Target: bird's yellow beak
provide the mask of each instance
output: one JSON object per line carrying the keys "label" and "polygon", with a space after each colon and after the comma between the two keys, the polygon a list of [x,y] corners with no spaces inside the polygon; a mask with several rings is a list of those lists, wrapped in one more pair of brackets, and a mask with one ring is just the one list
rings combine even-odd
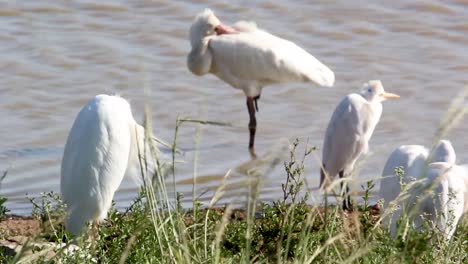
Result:
{"label": "bird's yellow beak", "polygon": [[396,94],[384,92],[382,96],[387,99],[395,99],[400,98],[400,96]]}

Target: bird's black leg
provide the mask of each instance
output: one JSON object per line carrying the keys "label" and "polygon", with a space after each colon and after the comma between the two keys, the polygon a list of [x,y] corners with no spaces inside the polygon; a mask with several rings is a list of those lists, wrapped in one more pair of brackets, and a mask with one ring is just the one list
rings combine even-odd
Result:
{"label": "bird's black leg", "polygon": [[[352,210],[351,204],[351,200],[350,196],[348,183],[341,182],[341,191],[343,195],[343,210]],[[343,170],[339,172],[339,176],[341,180],[344,176],[344,170]],[[343,187],[346,186],[346,188]]]}
{"label": "bird's black leg", "polygon": [[249,145],[249,149],[251,152],[252,154],[254,147],[255,136],[256,130],[256,124],[257,126],[255,114],[254,100],[256,100],[252,97],[247,97],[247,106],[249,114],[250,119],[248,127],[249,127],[250,134]]}
{"label": "bird's black leg", "polygon": [[321,189],[323,186],[324,190],[324,219],[326,223],[327,218],[328,202],[328,198],[327,187],[328,181],[326,184],[325,181],[327,180],[326,175],[325,168],[325,164],[322,164],[322,168],[320,170],[321,178],[320,185]]}
{"label": "bird's black leg", "polygon": [[350,191],[349,185],[347,182],[346,186],[347,200],[348,206],[348,210],[353,210],[352,205]]}
{"label": "bird's black leg", "polygon": [[258,100],[260,99],[260,95],[253,97],[254,102],[255,104],[255,108],[257,112],[259,111],[258,104]]}

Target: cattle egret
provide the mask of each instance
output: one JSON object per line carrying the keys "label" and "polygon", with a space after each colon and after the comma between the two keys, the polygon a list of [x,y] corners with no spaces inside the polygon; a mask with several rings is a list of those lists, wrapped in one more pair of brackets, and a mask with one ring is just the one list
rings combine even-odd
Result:
{"label": "cattle egret", "polygon": [[[384,209],[388,209],[390,203],[396,199],[400,193],[402,184],[408,184],[412,181],[420,179],[426,176],[428,164],[434,162],[445,162],[451,164],[455,164],[456,156],[455,151],[450,141],[446,140],[441,140],[434,149],[431,156],[429,150],[423,146],[419,145],[403,145],[394,150],[389,157],[384,167],[382,175],[383,177],[380,184],[380,193],[379,197],[384,199]],[[390,229],[393,236],[396,234],[396,222],[400,217],[402,212],[400,208],[395,208],[390,215],[384,215],[383,220],[386,226],[390,224]],[[403,174],[401,178],[395,174],[395,169],[399,167],[402,169]]]}
{"label": "cattle egret", "polygon": [[456,156],[455,151],[450,141],[448,140],[441,140],[435,148],[434,152],[431,158],[433,162],[446,162],[451,164],[455,164],[456,162]]}
{"label": "cattle egret", "polygon": [[236,23],[232,28],[221,23],[211,10],[207,9],[197,15],[190,29],[189,36],[192,49],[187,58],[187,64],[190,71],[194,74],[199,76],[211,73],[235,88],[243,90],[247,98],[247,108],[250,116],[249,129],[250,133],[249,148],[253,152],[256,128],[255,110],[259,111],[257,101],[260,97],[262,88],[270,84],[290,82],[313,82],[321,86],[329,87],[333,86],[335,78],[333,73],[329,68],[303,49],[292,42],[273,35],[259,28],[253,23],[243,21]]}
{"label": "cattle egret", "polygon": [[[426,174],[421,180],[409,185],[407,192],[408,196],[404,201],[400,201],[399,204],[405,212],[410,224],[414,224],[415,228],[420,228],[425,220],[431,221],[434,226],[443,233],[447,240],[451,238],[456,228],[458,222],[464,213],[468,212],[468,165],[459,166],[445,162],[436,162],[428,165],[428,169]],[[396,233],[396,225],[392,224],[391,232],[394,237]]]}
{"label": "cattle egret", "polygon": [[[323,146],[323,165],[321,169],[321,186],[327,186],[338,173],[340,178],[347,176],[353,171],[354,165],[361,154],[367,153],[369,141],[382,113],[382,101],[392,98],[400,98],[395,94],[385,92],[380,80],[372,80],[364,84],[364,88],[360,94],[353,93],[346,96],[337,106],[332,116],[327,128]],[[341,182],[342,190],[345,195],[343,203],[343,209],[351,209],[351,201],[348,184]],[[343,189],[346,184],[346,190]]]}
{"label": "cattle egret", "polygon": [[98,95],[88,102],[81,110],[75,120],[66,143],[61,166],[61,195],[68,209],[68,217],[66,221],[66,228],[73,234],[77,235],[82,231],[87,222],[97,222],[105,219],[115,193],[125,175],[130,173],[139,160],[139,154],[144,142],[145,132],[143,127],[137,124],[133,117],[129,103],[124,99],[118,96]]}

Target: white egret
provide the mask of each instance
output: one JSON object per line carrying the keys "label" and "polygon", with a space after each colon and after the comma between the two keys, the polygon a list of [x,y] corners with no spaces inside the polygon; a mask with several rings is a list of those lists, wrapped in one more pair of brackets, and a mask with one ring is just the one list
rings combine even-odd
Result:
{"label": "white egret", "polygon": [[400,178],[395,173],[395,168],[400,167],[403,173],[402,183],[406,184],[414,179],[419,179],[426,174],[424,170],[429,163],[436,162],[446,162],[451,164],[455,164],[456,156],[455,151],[450,141],[446,140],[441,140],[434,149],[432,157],[429,159],[430,152],[426,147],[419,145],[402,145],[393,151],[387,160],[382,173],[382,179],[380,185],[380,197],[384,199],[384,208],[397,197],[401,190],[400,185]]}
{"label": "white egret", "polygon": [[[372,80],[364,84],[364,88],[360,94],[349,94],[338,104],[332,116],[327,128],[323,146],[323,151],[320,186],[328,185],[337,174],[342,178],[352,172],[355,163],[361,154],[367,153],[369,141],[382,113],[382,101],[392,98],[400,98],[395,94],[385,92],[380,80]],[[348,184],[341,183],[342,190],[345,195],[343,203],[343,209],[351,209],[351,201]],[[343,189],[346,184],[346,190]]]}
{"label": "white egret", "polygon": [[[408,197],[404,202],[404,207],[403,207],[410,223],[414,223],[415,227],[418,228],[422,226],[424,220],[430,220],[444,235],[447,239],[451,238],[456,228],[458,222],[464,213],[468,212],[468,165],[457,166],[451,163],[443,162],[436,162],[428,165],[428,169],[425,177],[409,186]],[[396,230],[392,230],[392,235],[395,235]]]}
{"label": "white egret", "polygon": [[[382,174],[382,179],[380,185],[379,197],[384,200],[384,209],[388,209],[390,203],[394,201],[397,198],[401,191],[401,184],[407,184],[414,180],[418,180],[426,176],[428,164],[434,162],[445,162],[451,164],[455,164],[456,156],[455,151],[450,141],[446,140],[441,140],[435,147],[431,156],[429,151],[426,147],[419,145],[403,145],[394,150],[389,157],[384,167]],[[402,209],[400,208],[394,208],[393,212],[390,215],[384,214],[383,222],[387,225],[390,225],[390,230],[393,236],[396,234],[396,221],[401,217]],[[397,167],[401,168],[403,174],[400,183],[400,177],[396,175],[395,170]]]}
{"label": "white egret", "polygon": [[145,133],[143,127],[137,124],[133,117],[129,103],[124,99],[118,96],[98,95],[88,102],[81,110],[75,120],[66,143],[61,166],[61,196],[68,208],[68,217],[66,221],[66,229],[76,235],[82,231],[87,222],[97,222],[105,219],[115,193],[125,175],[134,172],[130,170],[138,166],[139,154],[143,148]]}
{"label": "white egret", "polygon": [[456,156],[455,151],[450,141],[448,140],[440,140],[438,144],[435,148],[434,152],[431,158],[432,162],[446,162],[451,164],[455,164],[456,162]]}
{"label": "white egret", "polygon": [[190,71],[194,74],[199,76],[211,73],[235,88],[243,90],[247,98],[247,106],[250,118],[249,127],[250,134],[249,149],[253,151],[256,128],[255,110],[259,111],[257,102],[259,98],[263,87],[270,84],[290,82],[313,82],[321,86],[332,87],[335,79],[334,74],[329,68],[303,49],[292,42],[273,35],[259,28],[253,23],[242,21],[237,23],[232,27],[224,26],[211,10],[207,9],[197,15],[190,29],[190,41],[192,49],[187,58],[187,64]]}

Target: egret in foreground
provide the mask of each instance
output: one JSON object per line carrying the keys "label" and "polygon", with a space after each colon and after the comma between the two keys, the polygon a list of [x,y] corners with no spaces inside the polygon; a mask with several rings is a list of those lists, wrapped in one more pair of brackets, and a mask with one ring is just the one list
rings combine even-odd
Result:
{"label": "egret in foreground", "polygon": [[224,25],[214,14],[211,10],[207,9],[197,15],[190,29],[189,36],[192,48],[187,59],[188,68],[194,74],[199,76],[211,73],[235,88],[243,90],[247,98],[247,108],[250,116],[249,129],[250,133],[249,148],[253,154],[256,129],[256,120],[255,113],[258,109],[257,101],[260,97],[262,88],[270,84],[292,82],[313,82],[321,86],[329,87],[333,86],[335,78],[333,73],[329,68],[303,49],[292,42],[273,35],[259,28],[253,23],[242,21],[237,23],[232,27]]}
{"label": "egret in foreground", "polygon": [[[460,165],[460,166],[445,162],[437,162],[429,164],[426,175],[422,179],[409,186],[408,192],[409,196],[405,201],[405,205],[403,209],[410,223],[419,229],[423,224],[423,221],[429,220],[433,227],[437,228],[447,239],[451,238],[462,215],[468,212],[468,165]],[[396,230],[392,230],[392,235],[394,236]]]}
{"label": "egret in foreground", "polygon": [[133,172],[134,166],[138,166],[140,151],[143,147],[145,134],[144,128],[134,120],[129,103],[124,99],[118,96],[98,95],[88,102],[81,110],[75,120],[66,142],[61,168],[61,196],[68,208],[68,217],[65,224],[67,230],[76,235],[81,232],[88,222],[96,223],[106,218],[109,209],[115,192],[121,183],[125,175]]}
{"label": "egret in foreground", "polygon": [[[384,200],[384,209],[390,210],[389,204],[393,202],[400,204],[400,208],[393,208],[391,214],[387,214],[391,211],[384,213],[383,221],[386,225],[390,225],[390,230],[393,237],[396,233],[396,221],[400,218],[402,211],[401,204],[408,195],[407,192],[397,199],[401,201],[395,201],[400,194],[402,184],[408,185],[410,183],[423,178],[427,175],[428,165],[433,162],[444,162],[448,164],[455,164],[456,158],[455,151],[450,141],[446,140],[440,140],[433,150],[431,154],[430,150],[423,146],[419,145],[403,145],[394,150],[389,157],[384,167],[382,174],[382,179],[380,185],[379,197]],[[401,178],[395,171],[396,168],[400,168],[402,173]]]}
{"label": "egret in foreground", "polygon": [[[369,141],[382,113],[382,101],[393,98],[400,98],[395,94],[385,92],[381,81],[377,80],[371,80],[365,84],[360,94],[353,93],[348,95],[338,104],[332,116],[327,128],[323,146],[323,151],[320,186],[326,188],[338,173],[340,179],[346,177],[353,171],[354,165],[360,155],[368,152]],[[345,195],[343,202],[343,209],[347,210],[351,209],[351,201],[348,184],[341,182],[341,187],[342,191]]]}

